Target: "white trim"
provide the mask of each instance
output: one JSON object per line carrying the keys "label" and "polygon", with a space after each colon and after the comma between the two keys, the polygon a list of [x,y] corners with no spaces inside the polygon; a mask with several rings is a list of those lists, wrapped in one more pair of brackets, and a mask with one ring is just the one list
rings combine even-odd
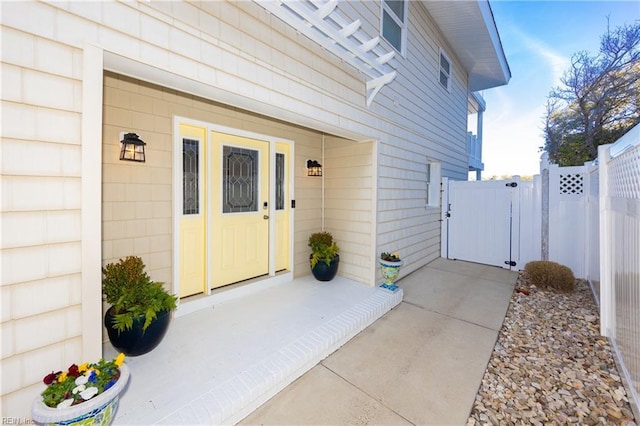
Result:
{"label": "white trim", "polygon": [[371,286],[376,286],[376,275],[378,267],[378,263],[377,260],[379,255],[378,246],[378,228],[379,224],[378,219],[378,199],[379,175],[380,171],[379,164],[379,153],[380,141],[375,139],[372,143],[372,168],[374,172],[372,174],[372,184],[371,188],[372,192],[370,209],[371,213],[371,219],[373,226],[370,228],[374,231],[371,236],[369,245],[370,249],[371,261],[369,269],[369,278],[367,284]]}
{"label": "white trim", "polygon": [[[381,4],[380,23],[380,35],[392,48],[400,53],[404,57],[406,57],[407,51],[408,16],[408,6],[409,0],[402,0],[404,9],[403,14],[404,19],[400,19],[392,9],[387,5],[386,0],[383,0],[379,3]],[[401,45],[399,50],[384,36],[384,13],[386,12],[400,28],[401,32]]]}
{"label": "white trim", "polygon": [[432,208],[439,208],[441,203],[440,196],[440,186],[442,171],[442,163],[427,157],[426,165],[430,170],[427,182],[427,192],[428,190],[427,199],[425,205],[425,209]]}
{"label": "white trim", "polygon": [[102,277],[102,226],[101,222],[102,198],[102,114],[103,92],[103,49],[93,45],[86,45],[83,50],[82,79],[81,176],[81,227],[82,231],[81,244],[82,249],[81,268],[81,309],[82,313],[81,330],[82,359],[99,359],[102,355],[102,291],[101,287]]}
{"label": "white trim", "polygon": [[442,206],[441,204],[441,228],[440,232],[441,238],[441,247],[440,256],[443,258],[448,259],[449,223],[449,178],[443,176],[441,179]]}

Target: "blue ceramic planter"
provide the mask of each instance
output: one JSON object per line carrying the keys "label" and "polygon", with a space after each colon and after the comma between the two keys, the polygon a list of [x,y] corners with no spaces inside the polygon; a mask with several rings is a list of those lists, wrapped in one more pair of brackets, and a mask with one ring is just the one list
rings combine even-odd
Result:
{"label": "blue ceramic planter", "polygon": [[105,315],[104,322],[111,344],[119,351],[128,356],[135,356],[142,355],[152,350],[159,345],[166,333],[171,319],[171,311],[163,311],[159,313],[146,330],[141,329],[145,321],[144,315],[134,320],[132,328],[120,332],[113,327],[114,319],[112,312],[113,308],[109,308]]}
{"label": "blue ceramic planter", "polygon": [[330,263],[328,266],[322,259],[311,269],[314,276],[317,280],[322,281],[330,281],[336,276],[338,269],[340,257],[337,254]]}

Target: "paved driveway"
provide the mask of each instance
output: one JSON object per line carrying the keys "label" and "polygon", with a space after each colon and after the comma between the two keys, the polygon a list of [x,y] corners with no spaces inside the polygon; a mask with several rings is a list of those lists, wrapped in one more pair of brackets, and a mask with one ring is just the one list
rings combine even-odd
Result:
{"label": "paved driveway", "polygon": [[498,268],[465,262],[438,259],[398,282],[404,292],[403,302],[244,419],[241,424],[299,425],[304,424],[372,424],[461,425],[465,424],[503,321],[518,274]]}

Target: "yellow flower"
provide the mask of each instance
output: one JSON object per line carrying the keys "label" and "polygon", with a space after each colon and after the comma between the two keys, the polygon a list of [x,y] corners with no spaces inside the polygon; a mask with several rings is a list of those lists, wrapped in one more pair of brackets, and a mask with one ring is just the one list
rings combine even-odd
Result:
{"label": "yellow flower", "polygon": [[67,377],[67,372],[64,372],[60,374],[58,378],[58,382],[61,383],[65,381]]}
{"label": "yellow flower", "polygon": [[121,353],[116,357],[115,362],[116,366],[120,367],[123,363],[124,362],[125,354],[123,353]]}
{"label": "yellow flower", "polygon": [[88,370],[88,362],[86,362],[78,366],[78,371],[82,373],[83,372]]}

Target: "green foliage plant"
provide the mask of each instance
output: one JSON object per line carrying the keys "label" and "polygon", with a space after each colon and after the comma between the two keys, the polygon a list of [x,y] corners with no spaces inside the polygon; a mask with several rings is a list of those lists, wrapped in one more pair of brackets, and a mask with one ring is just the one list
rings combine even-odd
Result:
{"label": "green foliage plant", "polygon": [[154,282],[144,270],[145,266],[141,258],[134,256],[129,256],[116,263],[110,263],[102,269],[103,274],[102,287],[104,300],[113,307],[115,320],[114,325],[119,332],[132,328],[134,319],[144,317],[143,331],[147,329],[159,312],[175,310],[177,298],[166,291],[161,282]]}
{"label": "green foliage plant", "polygon": [[569,267],[550,261],[533,261],[525,264],[525,271],[531,283],[540,288],[554,290],[560,292],[570,292],[574,290],[575,282],[575,278],[573,273]]}
{"label": "green foliage plant", "polygon": [[334,257],[338,254],[340,249],[333,239],[332,233],[326,232],[317,232],[319,233],[314,233],[309,237],[308,244],[312,251],[310,262],[311,268],[314,268],[318,262],[322,260],[329,266]]}

